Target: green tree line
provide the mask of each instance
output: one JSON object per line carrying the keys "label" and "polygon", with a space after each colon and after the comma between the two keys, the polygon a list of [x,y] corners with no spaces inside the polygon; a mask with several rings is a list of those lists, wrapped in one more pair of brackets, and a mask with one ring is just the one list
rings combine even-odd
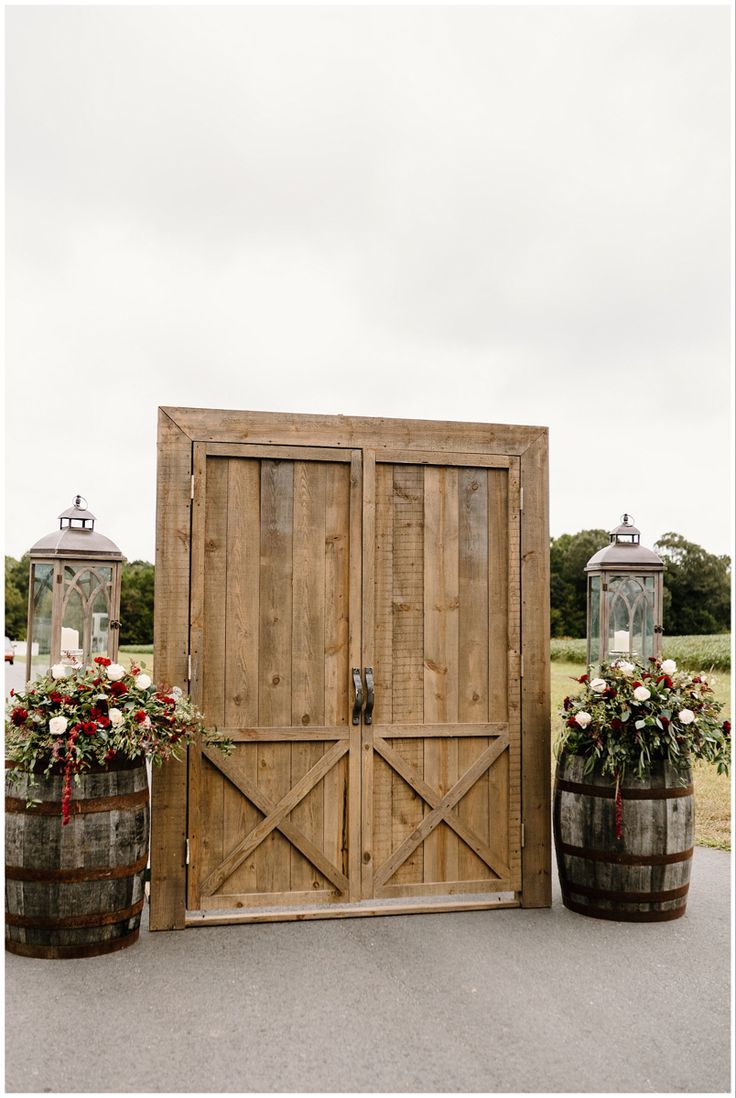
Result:
{"label": "green tree line", "polygon": [[[663,622],[664,633],[670,636],[706,635],[730,632],[731,615],[731,560],[727,555],[714,555],[676,533],[667,532],[655,543],[654,549],[665,562]],[[608,533],[601,529],[588,529],[573,535],[565,534],[551,540],[550,551],[551,575],[551,633],[553,637],[583,638],[586,634],[586,563],[597,550],[609,543]]]}
{"label": "green tree line", "polygon": [[[664,631],[671,636],[725,633],[730,630],[730,557],[714,555],[676,533],[665,533],[653,547],[665,561],[664,584]],[[573,535],[564,534],[550,542],[551,581],[551,632],[553,637],[584,637],[586,632],[586,563],[595,552],[608,543],[608,533],[601,529],[588,529]],[[143,560],[123,564],[121,591],[121,644],[151,644],[153,638],[154,565]],[[26,630],[29,564],[27,555],[19,561],[5,556],[5,633],[13,639],[24,639]]]}

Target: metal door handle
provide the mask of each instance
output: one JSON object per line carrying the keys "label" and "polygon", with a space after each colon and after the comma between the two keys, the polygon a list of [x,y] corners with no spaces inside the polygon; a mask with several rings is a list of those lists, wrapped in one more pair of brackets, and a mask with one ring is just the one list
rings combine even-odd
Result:
{"label": "metal door handle", "polygon": [[365,709],[364,720],[366,725],[372,724],[372,713],[374,705],[374,680],[372,667],[365,667],[365,677],[367,692],[367,700]]}
{"label": "metal door handle", "polygon": [[360,714],[363,704],[363,687],[361,678],[360,669],[355,667],[351,669],[355,694],[352,712],[352,724],[357,726],[360,722]]}

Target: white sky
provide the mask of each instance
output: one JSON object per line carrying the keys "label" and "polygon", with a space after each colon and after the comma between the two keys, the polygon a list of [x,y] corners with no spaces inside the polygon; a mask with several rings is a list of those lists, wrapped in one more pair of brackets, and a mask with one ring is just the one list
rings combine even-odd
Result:
{"label": "white sky", "polygon": [[646,545],[671,529],[717,553],[731,552],[731,144],[730,7],[127,7],[13,7],[6,9],[7,552],[17,557],[56,525],[56,517],[79,491],[128,559],[154,559],[156,411],[159,404],[543,424],[551,429],[551,534],[615,525],[624,510],[634,514]]}

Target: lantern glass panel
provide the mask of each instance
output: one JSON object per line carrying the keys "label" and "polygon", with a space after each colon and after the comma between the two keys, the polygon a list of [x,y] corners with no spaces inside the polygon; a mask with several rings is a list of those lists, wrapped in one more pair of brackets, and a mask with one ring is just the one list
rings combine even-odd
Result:
{"label": "lantern glass panel", "polygon": [[654,621],[654,580],[652,576],[640,577],[629,576],[614,576],[609,579],[609,606],[607,640],[607,650],[610,656],[633,655],[645,660],[653,653]]}
{"label": "lantern glass panel", "polygon": [[33,609],[31,647],[31,678],[33,679],[47,671],[51,663],[52,612],[54,566],[50,564],[35,564],[33,571]]}
{"label": "lantern glass panel", "polygon": [[109,595],[110,587],[98,588],[92,607],[92,622],[90,655],[93,657],[97,655],[108,655],[110,614],[109,613]]}
{"label": "lantern glass panel", "polygon": [[107,651],[109,622],[109,603],[112,581],[112,568],[108,566],[87,567],[77,570],[70,566],[65,566],[65,590],[61,640],[61,652],[76,652],[85,663],[93,656]]}
{"label": "lantern glass panel", "polygon": [[599,648],[600,632],[600,576],[594,575],[589,578],[589,593],[588,597],[589,617],[588,627],[589,649],[588,664],[598,663],[600,656]]}

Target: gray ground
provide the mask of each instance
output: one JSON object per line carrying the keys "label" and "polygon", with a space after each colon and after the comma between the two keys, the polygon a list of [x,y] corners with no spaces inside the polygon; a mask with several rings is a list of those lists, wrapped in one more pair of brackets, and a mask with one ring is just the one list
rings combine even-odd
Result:
{"label": "gray ground", "polygon": [[6,955],[7,1091],[12,1092],[279,1092],[288,1091],[463,1092],[723,1092],[730,1089],[729,942],[730,855],[698,847],[686,916],[668,924],[630,924],[596,921],[563,909],[556,891],[552,910],[477,912],[201,928],[164,934],[142,931],[140,942],[127,951],[89,960],[43,961]]}

